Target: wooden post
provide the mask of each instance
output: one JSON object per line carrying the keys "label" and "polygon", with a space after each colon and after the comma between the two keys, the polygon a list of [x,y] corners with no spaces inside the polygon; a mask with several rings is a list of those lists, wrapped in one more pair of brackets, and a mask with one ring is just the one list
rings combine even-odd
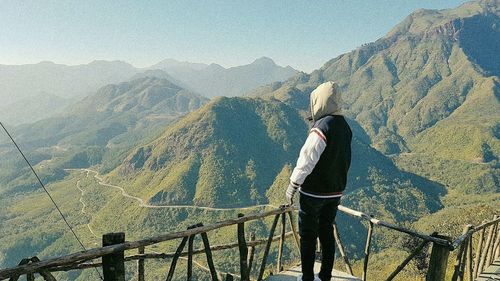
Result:
{"label": "wooden post", "polygon": [[[137,263],[138,271],[138,281],[145,281],[145,270],[144,272],[145,261],[142,257],[140,260],[139,258]],[[145,252],[145,248],[144,246],[140,246],[138,249],[138,254],[144,254]]]}
{"label": "wooden post", "polygon": [[[486,266],[489,266],[494,260],[494,256],[495,246],[497,238],[496,236],[498,228],[498,223],[495,223],[495,224],[491,226],[492,230],[492,238],[486,259]],[[494,217],[494,219],[495,221],[498,217],[496,214]]]}
{"label": "wooden post", "polygon": [[[104,281],[124,281],[125,279],[124,251],[116,253],[102,256],[102,265],[103,269]],[[121,232],[122,233],[110,233],[102,235],[102,243],[103,247],[117,244],[121,244],[125,242],[125,233]]]}
{"label": "wooden post", "polygon": [[192,281],[193,276],[193,249],[194,239],[194,235],[190,235],[188,239],[188,254],[187,273],[187,279],[188,281]]}
{"label": "wooden post", "polygon": [[[18,265],[24,265],[29,263],[31,259],[25,258],[21,260]],[[10,277],[9,281],[16,281],[18,280],[20,276],[19,275],[15,275],[15,276]]]}
{"label": "wooden post", "polygon": [[[426,281],[441,281],[445,280],[448,259],[450,250],[448,247],[435,243],[433,243],[432,248],[428,271],[426,277]],[[437,235],[435,236],[444,239],[449,239],[449,237]]]}
{"label": "wooden post", "polygon": [[[478,269],[479,267],[479,262],[483,246],[484,236],[485,232],[485,228],[484,228],[480,230],[480,236],[478,242],[474,263],[474,272],[473,276],[475,280],[476,279],[480,273]],[[484,220],[483,223],[485,222]]]}
{"label": "wooden post", "polygon": [[[468,238],[466,238],[461,244],[457,253],[457,257],[455,262],[453,275],[452,277],[452,281],[454,281],[458,280],[462,266],[463,256],[465,251],[466,251],[468,244]],[[462,234],[465,235],[471,230],[472,226],[471,224],[464,226],[464,228]]]}
{"label": "wooden post", "polygon": [[[38,272],[43,278],[46,281],[56,281],[56,280],[53,276],[47,269],[43,269]],[[36,255],[29,260],[33,263],[40,262],[40,260]]]}
{"label": "wooden post", "polygon": [[289,211],[288,214],[289,222],[291,227],[295,242],[297,249],[300,255],[300,240],[296,226],[293,219],[293,215],[292,212],[294,211]]}
{"label": "wooden post", "polygon": [[209,241],[206,232],[204,232],[199,235],[201,235],[204,246],[207,262],[207,263],[209,267],[212,279],[212,281],[218,281],[217,271],[216,271],[213,260],[212,253],[210,247]]}
{"label": "wooden post", "polygon": [[[256,246],[252,245],[249,250],[248,260],[247,265],[248,263],[248,271],[247,276],[250,277],[251,273],[252,266],[254,258],[255,252],[255,247]],[[255,233],[252,233],[250,237],[250,240],[251,242],[255,241],[256,237],[255,238]]]}
{"label": "wooden post", "polygon": [[368,263],[370,251],[371,242],[373,231],[373,224],[370,220],[369,224],[369,228],[368,231],[366,244],[365,247],[365,255],[363,269],[363,273],[362,280],[365,281],[367,280],[367,273]]}
{"label": "wooden post", "polygon": [[286,228],[286,215],[284,212],[281,216],[281,233],[280,237],[278,253],[277,268],[277,272],[279,272],[283,271],[283,264],[282,266],[283,260],[282,262],[283,257],[283,253],[285,240]]}
{"label": "wooden post", "polygon": [[472,268],[473,262],[472,254],[473,248],[473,234],[471,234],[468,240],[467,255],[467,270],[468,281],[473,281],[473,266]]}
{"label": "wooden post", "polygon": [[479,263],[478,272],[480,275],[485,267],[486,266],[487,266],[486,262],[486,258],[487,258],[490,246],[494,232],[494,225],[493,225],[489,227],[489,230],[486,242],[484,245],[483,249]]}
{"label": "wooden post", "polygon": [[497,236],[496,241],[494,245],[493,256],[493,260],[497,260],[500,254],[500,224],[497,224]]}
{"label": "wooden post", "polygon": [[175,270],[177,262],[183,250],[188,239],[188,237],[183,237],[183,238],[176,251],[173,258],[172,259],[171,265],[169,269],[169,271],[167,275],[166,281],[171,281],[173,277]]}
{"label": "wooden post", "polygon": [[[242,222],[243,223],[238,223],[237,228],[237,234],[239,250],[240,258],[240,270],[241,280],[244,281],[249,281],[248,270],[248,249],[245,238],[244,223]],[[244,214],[240,213],[239,212],[238,217],[239,218],[244,217]]]}
{"label": "wooden post", "polygon": [[352,268],[350,264],[340,237],[336,223],[334,223],[333,226],[333,231],[336,243],[342,258],[346,267],[346,269],[350,275],[354,275],[353,274]]}
{"label": "wooden post", "polygon": [[257,281],[261,281],[263,278],[263,276],[267,262],[267,258],[273,238],[275,230],[280,214],[276,214],[272,225],[270,231],[266,245],[263,256],[261,265],[258,276]]}

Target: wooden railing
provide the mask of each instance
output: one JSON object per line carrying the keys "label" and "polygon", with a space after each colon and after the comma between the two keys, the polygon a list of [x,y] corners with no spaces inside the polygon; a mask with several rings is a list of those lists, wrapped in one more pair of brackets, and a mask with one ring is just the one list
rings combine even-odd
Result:
{"label": "wooden railing", "polygon": [[[241,280],[255,280],[250,275],[252,267],[258,268],[256,280],[262,280],[267,266],[267,261],[272,242],[279,241],[276,272],[284,270],[283,253],[284,245],[287,237],[292,237],[299,253],[300,251],[300,241],[293,218],[296,207],[290,206],[281,206],[276,209],[261,213],[247,215],[239,214],[237,218],[226,220],[205,226],[201,224],[191,226],[187,230],[126,243],[124,233],[112,233],[103,235],[103,247],[41,261],[37,258],[25,259],[16,267],[0,270],[0,279],[18,280],[19,276],[26,275],[28,280],[34,280],[34,274],[38,273],[46,280],[55,280],[51,272],[78,270],[92,268],[102,268],[104,280],[125,280],[125,261],[137,261],[137,277],[139,281],[145,280],[144,260],[149,259],[172,259],[166,280],[172,280],[179,257],[187,257],[187,280],[193,280],[193,255],[205,254],[209,272],[212,280],[231,280],[235,277]],[[428,243],[433,244],[426,280],[444,280],[447,266],[449,253],[458,247],[457,262],[454,268],[453,280],[463,280],[464,268],[466,266],[470,281],[480,274],[483,269],[499,256],[499,217],[475,227],[470,225],[466,226],[462,235],[452,242],[449,237],[434,234],[429,235],[379,220],[361,212],[339,205],[339,211],[368,222],[368,226],[363,263],[362,280],[367,280],[368,264],[372,238],[375,226],[387,228],[422,239],[422,243],[402,262],[386,280],[393,280],[414,257],[423,250]],[[237,248],[239,252],[239,275],[217,271],[214,264],[212,252]],[[263,219],[267,217],[274,217],[267,239],[256,239],[252,232],[250,240],[246,242],[245,227],[246,222]],[[237,225],[237,243],[211,246],[207,233],[215,229]],[[145,247],[181,238],[181,242],[174,253],[145,253]],[[337,246],[348,273],[352,274],[352,268],[339,235],[338,227],[334,225],[333,230]],[[480,237],[476,253],[475,266],[472,268],[472,236],[480,231]],[[255,264],[255,248],[260,245],[265,245],[259,265]],[[203,249],[194,249],[193,242],[196,235],[202,236]],[[139,253],[125,257],[125,251],[136,249]],[[280,221],[279,235],[273,235]],[[286,231],[287,217],[291,231]],[[490,230],[484,243],[484,239],[487,228]],[[102,262],[92,262],[97,259],[102,259]]]}
{"label": "wooden railing", "polygon": [[[454,241],[453,247],[458,249],[457,255],[454,268],[453,281],[460,280],[464,280],[465,273],[467,273],[467,280],[476,280],[486,267],[490,266],[492,263],[500,258],[500,217],[496,214],[493,219],[489,221],[483,221],[483,223],[477,226],[467,225],[464,227],[463,234]],[[478,232],[480,237],[477,239],[477,243],[474,243],[473,239]],[[473,254],[475,246],[476,249],[475,254]]]}

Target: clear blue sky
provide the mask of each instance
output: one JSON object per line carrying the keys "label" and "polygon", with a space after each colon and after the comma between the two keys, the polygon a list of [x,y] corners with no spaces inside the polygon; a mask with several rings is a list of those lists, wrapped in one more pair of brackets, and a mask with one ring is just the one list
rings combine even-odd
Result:
{"label": "clear blue sky", "polygon": [[455,7],[466,1],[460,0],[366,0],[285,1],[263,0],[241,1],[232,0],[222,1],[118,1],[104,0],[100,1],[0,0],[0,64],[23,64],[49,60],[57,63],[72,64],[87,63],[96,59],[123,60],[140,67],[150,65],[166,58],[208,63],[215,62],[227,67],[249,63],[261,56],[272,57],[278,64],[287,65],[306,71],[310,71],[319,67],[328,60],[340,54],[351,50],[364,43],[373,41],[382,36],[411,12],[419,8],[439,9]]}

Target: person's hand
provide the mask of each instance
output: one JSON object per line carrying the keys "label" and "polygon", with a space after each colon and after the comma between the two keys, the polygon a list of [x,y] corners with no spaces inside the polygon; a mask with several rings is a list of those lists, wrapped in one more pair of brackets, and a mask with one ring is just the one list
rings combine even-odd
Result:
{"label": "person's hand", "polygon": [[298,189],[298,187],[293,185],[294,184],[290,183],[286,191],[286,197],[289,204],[289,205],[293,205],[294,200],[294,196]]}

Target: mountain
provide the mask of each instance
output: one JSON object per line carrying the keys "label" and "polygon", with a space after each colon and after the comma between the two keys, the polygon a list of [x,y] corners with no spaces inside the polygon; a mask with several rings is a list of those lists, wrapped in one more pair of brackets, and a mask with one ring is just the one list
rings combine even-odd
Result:
{"label": "mountain", "polygon": [[[154,205],[193,205],[215,207],[236,207],[272,203],[278,205],[283,202],[284,185],[275,183],[280,182],[283,177],[288,178],[290,170],[307,135],[308,126],[298,111],[280,102],[249,98],[218,98],[196,111],[169,126],[161,136],[147,144],[134,149],[116,169],[108,175],[108,180],[127,187],[127,191]],[[385,207],[380,209],[379,214],[403,220],[413,220],[420,215],[435,211],[440,208],[439,195],[444,191],[441,187],[427,180],[399,170],[390,159],[375,150],[367,143],[366,134],[355,122],[351,122],[355,135],[353,146],[353,165],[349,177],[348,200],[355,206],[365,209],[377,200],[384,202]],[[405,210],[395,198],[399,196],[415,206],[411,211]],[[362,200],[355,199],[365,193],[370,193]]]}
{"label": "mountain", "polygon": [[72,99],[68,99],[46,93],[41,93],[27,98],[22,99],[12,103],[0,105],[0,120],[8,124],[16,125],[38,121],[49,117],[55,114],[60,113],[74,101]]}
{"label": "mountain", "polygon": [[129,64],[121,61],[94,61],[88,64],[70,66],[46,61],[37,64],[17,65],[0,65],[0,99],[6,104],[37,95],[41,93],[46,93],[63,98],[81,98],[94,92],[99,88],[107,84],[125,81],[137,72],[136,68]]}
{"label": "mountain", "polygon": [[[216,64],[209,65],[198,63],[181,62],[171,59],[167,59],[148,68],[137,68],[123,61],[94,61],[88,64],[76,65],[66,65],[49,62],[41,62],[37,64],[17,65],[0,65],[0,120],[11,125],[17,125],[25,123],[31,123],[53,115],[60,112],[69,104],[92,94],[100,88],[108,84],[114,84],[146,77],[154,77],[166,79],[181,87],[210,97],[222,95],[242,95],[248,91],[271,82],[286,80],[297,72],[290,67],[279,67],[271,59],[263,58],[257,60],[252,64],[226,69]],[[34,114],[24,114],[30,111]]]}
{"label": "mountain", "polygon": [[125,81],[138,72],[136,68],[129,64],[121,61],[94,61],[88,64],[71,66],[49,62],[41,62],[37,64],[17,65],[0,65],[0,120],[12,125],[17,125],[25,123],[31,123],[46,118],[63,111],[66,106],[84,97],[93,93],[99,88],[107,84]]}
{"label": "mountain", "polygon": [[283,67],[276,65],[271,58],[263,57],[256,60],[251,64],[228,68],[225,68],[217,64],[211,64],[209,65],[197,63],[181,62],[174,60],[168,59],[148,68],[151,69],[159,69],[166,72],[182,85],[191,90],[209,97],[222,96],[240,96],[260,86],[273,82],[286,80],[298,72],[289,66]]}
{"label": "mountain", "polygon": [[[310,75],[300,74],[285,82],[271,84],[256,91],[252,95],[281,100],[307,113],[308,107],[308,93],[321,83],[330,80],[339,82],[344,95],[345,112],[362,126],[373,142],[374,147],[385,154],[394,156],[401,167],[441,182],[454,189],[471,192],[499,192],[498,156],[500,152],[499,130],[500,116],[499,94],[500,81],[499,77],[500,53],[495,50],[500,50],[500,10],[499,0],[470,2],[451,10],[419,10],[413,13],[382,38],[331,60]],[[458,178],[453,179],[452,174],[458,174]]]}
{"label": "mountain", "polygon": [[[94,94],[73,105],[59,115],[30,124],[23,125],[13,128],[12,133],[31,158],[34,164],[38,164],[42,174],[50,181],[57,179],[64,175],[63,168],[87,167],[104,162],[103,167],[112,167],[118,164],[122,158],[122,154],[135,145],[146,141],[162,131],[170,122],[206,103],[207,99],[186,90],[164,79],[146,77],[127,82],[108,85],[101,88]],[[18,155],[7,150],[3,154],[4,161],[0,164],[5,167],[0,175],[0,182],[7,184],[12,189],[19,191],[29,190],[36,187],[36,182],[25,174],[26,170],[20,170],[8,159],[18,159]],[[11,147],[10,141],[6,140],[0,146],[6,148]],[[25,166],[18,161],[17,165]],[[5,166],[14,166],[9,168]]]}

